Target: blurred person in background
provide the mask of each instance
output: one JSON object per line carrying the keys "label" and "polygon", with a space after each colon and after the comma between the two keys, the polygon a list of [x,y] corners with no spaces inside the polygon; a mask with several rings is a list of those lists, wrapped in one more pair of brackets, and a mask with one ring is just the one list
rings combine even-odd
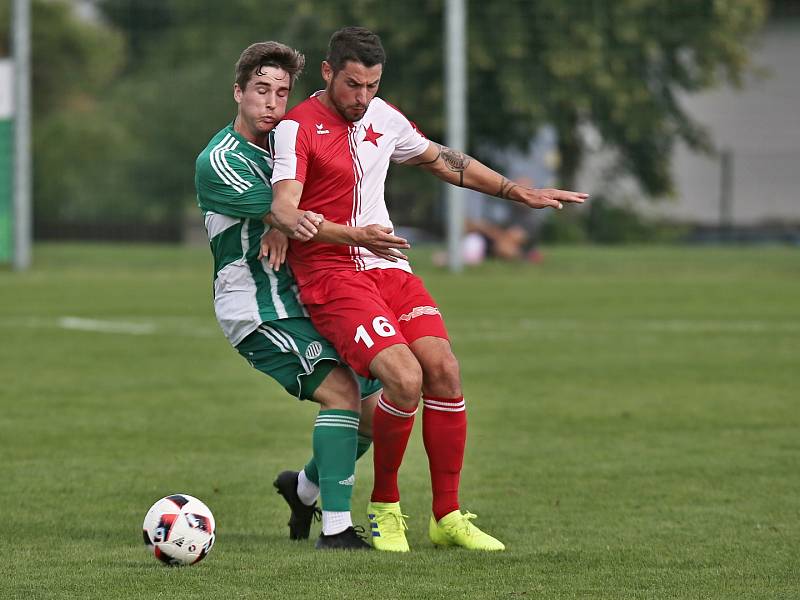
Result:
{"label": "blurred person in background", "polygon": [[[537,244],[538,232],[542,221],[540,212],[530,211],[528,207],[510,203],[488,195],[473,192],[468,194],[466,204],[465,234],[461,244],[462,258],[465,265],[477,265],[488,259],[495,259],[505,261],[520,261],[541,262],[542,256]],[[533,188],[533,181],[527,177],[517,177],[512,182],[524,187]],[[447,253],[440,252],[435,254],[433,259],[435,264],[442,266],[447,264]]]}

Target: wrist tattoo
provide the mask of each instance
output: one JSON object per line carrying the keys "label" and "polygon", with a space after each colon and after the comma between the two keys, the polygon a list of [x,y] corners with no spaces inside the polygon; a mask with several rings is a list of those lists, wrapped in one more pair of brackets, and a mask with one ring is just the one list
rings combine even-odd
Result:
{"label": "wrist tattoo", "polygon": [[505,177],[503,177],[501,183],[499,191],[495,195],[498,197],[505,199],[509,199],[511,191],[519,185],[509,180]]}

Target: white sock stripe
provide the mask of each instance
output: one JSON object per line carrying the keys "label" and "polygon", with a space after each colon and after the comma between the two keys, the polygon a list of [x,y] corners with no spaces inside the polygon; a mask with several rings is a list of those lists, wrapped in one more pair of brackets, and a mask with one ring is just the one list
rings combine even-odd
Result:
{"label": "white sock stripe", "polygon": [[413,417],[417,412],[418,408],[416,408],[411,412],[407,412],[400,409],[397,409],[389,405],[380,398],[378,401],[378,406],[386,412],[395,416],[407,418]]}
{"label": "white sock stripe", "polygon": [[341,420],[355,422],[359,422],[359,417],[353,417],[345,415],[318,415],[316,420]]}
{"label": "white sock stripe", "polygon": [[324,412],[320,412],[317,414],[317,418],[339,418],[355,420],[359,419],[359,414],[343,414]]}
{"label": "white sock stripe", "polygon": [[315,427],[329,427],[350,428],[356,430],[358,430],[358,426],[356,425],[334,424],[332,423],[317,423],[316,422]]}
{"label": "white sock stripe", "polygon": [[445,412],[465,412],[465,408],[463,405],[459,408],[447,408],[429,405],[426,404],[425,407],[428,410],[433,410]]}
{"label": "white sock stripe", "polygon": [[327,423],[333,423],[351,425],[358,425],[358,420],[355,421],[339,419],[317,419],[314,424]]}
{"label": "white sock stripe", "polygon": [[464,407],[466,402],[463,399],[458,402],[445,402],[432,400],[423,398],[424,405],[433,406],[447,408],[451,408]]}

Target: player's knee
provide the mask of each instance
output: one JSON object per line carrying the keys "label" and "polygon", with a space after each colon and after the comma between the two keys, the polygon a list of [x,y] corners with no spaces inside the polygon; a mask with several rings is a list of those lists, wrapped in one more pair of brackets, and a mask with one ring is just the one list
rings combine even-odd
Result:
{"label": "player's knee", "polygon": [[458,360],[452,352],[438,354],[435,358],[428,360],[424,366],[424,373],[425,387],[429,389],[432,385],[438,388],[445,388],[455,390],[460,389],[460,370]]}
{"label": "player's knee", "polygon": [[414,409],[418,405],[422,388],[423,378],[422,369],[418,364],[414,363],[394,372],[390,382],[384,381],[386,392],[392,402],[402,408],[410,410]]}

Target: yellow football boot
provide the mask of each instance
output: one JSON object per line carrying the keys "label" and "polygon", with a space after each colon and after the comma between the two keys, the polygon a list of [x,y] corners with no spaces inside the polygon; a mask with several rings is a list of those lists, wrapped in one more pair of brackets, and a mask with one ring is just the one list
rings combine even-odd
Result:
{"label": "yellow football boot", "polygon": [[458,509],[446,515],[438,522],[431,516],[429,527],[429,535],[432,542],[439,546],[460,546],[471,550],[500,551],[506,549],[503,543],[482,531],[471,522],[477,515],[468,512],[462,513]]}
{"label": "yellow football boot", "polygon": [[408,552],[410,549],[405,534],[407,527],[405,521],[406,515],[402,514],[399,502],[388,503],[370,502],[367,508],[367,515],[370,522],[373,546],[376,550],[396,552]]}

